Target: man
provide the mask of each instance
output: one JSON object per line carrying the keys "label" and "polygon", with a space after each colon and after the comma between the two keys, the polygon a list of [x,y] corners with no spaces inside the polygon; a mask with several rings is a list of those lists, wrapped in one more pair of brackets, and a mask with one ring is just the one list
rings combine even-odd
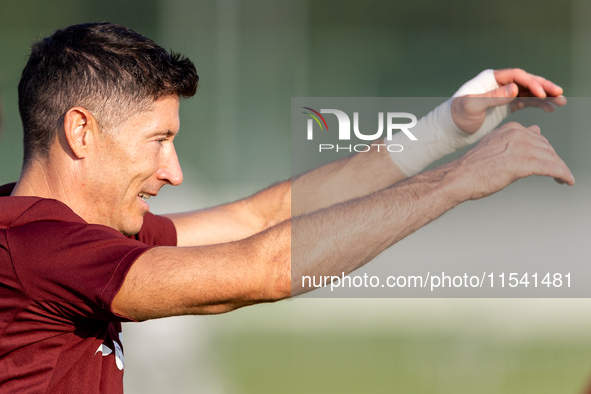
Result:
{"label": "man", "polygon": [[[533,174],[551,176],[572,186],[575,178],[536,128],[512,123],[491,132],[467,155],[446,165],[402,181],[425,162],[425,155],[419,152],[398,166],[384,149],[351,156],[262,191],[249,198],[209,210],[159,217],[150,214],[147,202],[164,184],[179,185],[183,178],[173,143],[179,128],[179,98],[194,95],[198,78],[191,61],[168,53],[152,41],[119,25],[87,24],[64,28],[35,44],[19,85],[19,105],[25,137],[25,158],[19,183],[2,186],[0,196],[0,231],[0,388],[16,392],[48,392],[121,393],[124,363],[120,332],[120,321],[137,321],[176,315],[222,313],[251,304],[276,301],[304,291],[300,281],[302,273],[350,272],[389,246],[463,201],[485,197],[518,179]],[[519,70],[488,71],[496,89],[477,93],[489,98],[474,102],[459,98],[438,109],[422,123],[435,127],[440,144],[454,148],[486,131],[488,108],[508,103],[516,95],[561,96],[562,90],[551,82]],[[294,256],[299,262],[297,269],[292,267],[292,230],[294,234]],[[361,236],[368,241],[362,244],[350,241]],[[317,243],[319,233],[327,242]],[[312,192],[322,198],[306,198]]]}

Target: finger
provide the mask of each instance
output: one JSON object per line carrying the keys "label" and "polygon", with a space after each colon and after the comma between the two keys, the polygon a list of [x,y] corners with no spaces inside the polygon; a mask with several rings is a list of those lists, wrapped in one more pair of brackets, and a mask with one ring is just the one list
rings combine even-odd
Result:
{"label": "finger", "polygon": [[[522,88],[524,88],[535,97],[546,97],[545,91],[541,84],[535,75],[528,73],[521,69],[505,69],[494,73],[498,83],[504,85],[514,82]],[[519,94],[522,95],[523,91]]]}
{"label": "finger", "polygon": [[[562,97],[562,89],[556,85],[552,84],[555,88],[551,89],[544,87],[548,81],[542,79],[538,81],[530,81],[528,85],[526,86],[519,84],[519,92],[518,97],[530,97],[547,98]],[[542,90],[546,93],[541,94]],[[538,86],[538,88],[533,88],[534,86]],[[537,92],[534,95],[533,91]]]}
{"label": "finger", "polygon": [[495,77],[499,84],[506,84],[514,82],[522,87],[522,91],[520,95],[526,95],[525,91],[533,97],[548,97],[546,96],[556,97],[563,94],[563,89],[551,81],[536,75],[528,73],[521,69],[504,69],[504,70],[495,70]]}
{"label": "finger", "polygon": [[522,145],[527,152],[530,149],[536,149],[549,150],[551,153],[555,151],[547,139],[547,138],[542,135],[539,126],[533,125],[526,128],[515,122],[511,122],[502,126],[498,129],[490,133],[486,138],[493,138],[495,133],[502,133],[505,140],[511,140]]}
{"label": "finger", "polygon": [[524,73],[518,73],[515,75],[514,82],[520,85],[528,91],[534,97],[547,97],[546,91],[541,83],[540,78],[531,74],[523,72]]}
{"label": "finger", "polygon": [[[530,74],[523,77],[522,83],[525,88],[529,90],[533,97],[554,97],[561,96],[564,90],[559,86],[548,80],[540,76]],[[542,94],[541,92],[545,92]],[[520,82],[516,81],[518,83]]]}
{"label": "finger", "polygon": [[474,95],[474,97],[478,97],[509,98],[516,98],[519,92],[519,87],[514,83],[510,83],[493,90],[483,94],[478,95]]}
{"label": "finger", "polygon": [[560,104],[564,105],[564,100],[559,100],[559,98],[554,98],[546,99],[548,98],[528,97],[518,97],[517,99],[510,103],[510,108],[512,112],[526,108],[533,107],[540,108],[546,112],[553,112],[556,108],[555,100]]}
{"label": "finger", "polygon": [[548,98],[548,101],[552,103],[556,106],[563,106],[567,104],[567,100],[565,96],[560,95],[556,97],[552,97]]}
{"label": "finger", "polygon": [[514,100],[518,93],[518,88],[516,84],[508,84],[510,85],[503,86],[483,94],[471,95],[459,98],[457,98],[463,100],[462,105],[466,112],[470,114],[476,114],[484,112],[489,108],[507,104]]}
{"label": "finger", "polygon": [[540,134],[536,130],[532,130],[528,128],[526,129],[527,133],[524,139],[530,144],[540,149],[547,149],[551,151],[551,152],[555,152],[554,149],[547,139],[547,138]]}
{"label": "finger", "polygon": [[543,102],[540,106],[544,111],[549,113],[555,111],[556,107],[552,102],[547,101],[543,101]]}
{"label": "finger", "polygon": [[515,138],[519,140],[523,137],[527,139],[528,138],[533,138],[540,139],[546,143],[549,144],[548,140],[543,136],[539,125],[533,125],[526,127],[517,122],[508,122],[503,125],[497,129],[501,133],[509,134],[509,138]]}
{"label": "finger", "polygon": [[555,160],[548,161],[546,160],[537,160],[534,164],[535,168],[533,170],[533,174],[541,176],[548,176],[558,180],[558,183],[562,182],[572,186],[575,184],[575,179],[571,172],[566,165],[562,160],[558,158],[559,162]]}
{"label": "finger", "polygon": [[555,97],[561,96],[563,93],[563,88],[559,86],[552,82],[544,78],[540,77],[542,79],[541,83],[548,96]]}
{"label": "finger", "polygon": [[548,140],[541,133],[540,127],[536,125],[532,125],[528,127],[523,126],[517,122],[509,122],[501,126],[498,130],[502,133],[508,134],[508,138],[515,139],[520,141],[535,142],[541,147],[547,148],[548,147],[552,148]]}
{"label": "finger", "polygon": [[496,80],[499,85],[505,85],[514,82],[514,73],[516,73],[518,69],[513,69],[510,68],[506,69],[494,70],[494,75]]}
{"label": "finger", "polygon": [[[471,97],[479,98],[483,97],[488,98],[515,98],[519,93],[519,87],[514,82],[509,84],[505,85],[493,90],[480,94],[473,94],[464,96],[462,97],[466,97],[473,98]],[[508,101],[500,101],[499,102],[505,103]],[[497,105],[502,105],[500,104],[494,104]]]}
{"label": "finger", "polygon": [[528,153],[525,156],[528,163],[533,174],[543,176],[550,176],[572,186],[575,182],[574,176],[564,161],[559,157],[549,143],[543,148],[537,148],[532,145],[527,146],[523,145]]}

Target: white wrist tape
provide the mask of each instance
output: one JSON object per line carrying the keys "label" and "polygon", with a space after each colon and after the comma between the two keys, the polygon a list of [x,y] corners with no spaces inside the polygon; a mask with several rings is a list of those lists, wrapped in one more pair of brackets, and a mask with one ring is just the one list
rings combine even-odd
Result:
{"label": "white wrist tape", "polygon": [[454,93],[452,97],[457,97],[461,96],[479,94],[483,94],[495,89],[499,87],[496,81],[494,74],[494,70],[490,69],[487,69],[478,74],[478,75],[469,81],[464,84]]}
{"label": "white wrist tape", "polygon": [[486,112],[486,117],[481,127],[474,134],[468,134],[459,129],[453,120],[451,113],[451,104],[454,97],[476,94],[482,94],[498,88],[493,70],[485,70],[477,76],[463,85],[453,96],[418,121],[411,131],[417,140],[412,142],[401,132],[394,134],[391,141],[385,140],[384,144],[401,144],[404,148],[401,152],[390,153],[393,160],[397,165],[408,177],[416,174],[433,162],[461,148],[476,142],[493,129],[510,113],[509,106],[505,105],[488,108]]}

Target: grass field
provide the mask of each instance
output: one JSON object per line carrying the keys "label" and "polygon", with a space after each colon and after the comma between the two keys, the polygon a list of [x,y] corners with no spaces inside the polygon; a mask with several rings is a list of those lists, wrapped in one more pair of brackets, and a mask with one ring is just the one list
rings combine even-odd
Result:
{"label": "grass field", "polygon": [[139,324],[126,324],[124,328],[126,394],[152,394],[165,392],[218,394],[313,393],[406,393],[412,394],[449,393],[553,393],[580,394],[591,379],[591,315],[584,313],[591,309],[591,300],[583,299],[364,299],[302,299],[248,308],[220,316],[184,317],[151,321]]}
{"label": "grass field", "polygon": [[[591,336],[585,333],[589,326],[586,318],[573,318],[572,310],[581,310],[582,304],[557,301],[544,307],[544,300],[519,300],[520,306],[511,306],[511,299],[483,302],[479,313],[479,301],[462,303],[456,310],[445,308],[451,315],[446,319],[436,313],[439,305],[424,300],[410,305],[425,305],[417,313],[432,312],[414,319],[408,311],[400,310],[399,317],[409,323],[392,324],[394,315],[388,321],[371,319],[372,311],[362,312],[358,306],[351,309],[351,316],[342,318],[342,311],[325,310],[323,318],[311,313],[284,315],[280,306],[274,319],[285,322],[285,327],[292,325],[292,329],[265,328],[266,321],[246,314],[226,319],[235,327],[215,334],[213,344],[224,381],[233,383],[227,392],[244,393],[482,393],[580,393],[591,379]],[[543,308],[555,315],[555,319],[544,317]]]}
{"label": "grass field", "polygon": [[483,339],[468,341],[454,336],[409,334],[405,335],[337,336],[319,335],[241,335],[225,339],[220,346],[225,373],[233,381],[237,391],[243,393],[482,393],[580,393],[591,373],[591,342],[570,341],[517,343]]}

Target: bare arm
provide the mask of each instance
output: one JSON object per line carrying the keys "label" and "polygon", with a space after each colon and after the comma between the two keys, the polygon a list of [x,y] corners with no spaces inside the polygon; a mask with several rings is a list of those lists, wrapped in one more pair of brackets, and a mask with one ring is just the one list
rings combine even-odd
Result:
{"label": "bare arm", "polygon": [[122,287],[112,303],[112,308],[115,313],[137,320],[143,320],[171,316],[193,314],[212,314],[228,312],[237,308],[257,303],[274,301],[290,296],[290,222],[286,221],[264,232],[240,241],[221,244],[196,247],[159,247],[151,249],[138,258],[129,271]]}
{"label": "bare arm", "polygon": [[287,219],[291,216],[291,181],[284,181],[259,192],[245,199],[215,207],[197,211],[166,215],[174,222],[177,232],[177,246],[198,246],[229,242],[246,238]]}
{"label": "bare arm", "polygon": [[303,287],[301,276],[340,276],[361,267],[387,248],[463,201],[480,199],[501,190],[518,179],[533,175],[552,176],[561,183],[574,184],[574,178],[566,165],[556,154],[537,126],[526,128],[513,121],[492,132],[463,157],[445,165],[410,178],[390,188],[307,215],[292,219],[292,294],[296,295],[314,289],[310,287]]}
{"label": "bare arm", "polygon": [[[307,275],[312,265],[324,273],[327,268],[325,261],[335,261],[343,271],[348,272],[398,239],[426,223],[421,220],[412,225],[396,226],[390,223],[408,220],[408,213],[428,208],[434,218],[453,206],[446,202],[436,207],[436,181],[444,171],[437,170],[435,174],[417,176],[416,182],[387,190],[307,215],[294,220],[288,219],[264,231],[242,240],[214,245],[191,247],[160,247],[149,250],[134,263],[112,305],[113,312],[137,320],[143,320],[177,315],[222,313],[257,303],[275,301],[292,296],[292,238],[300,241],[294,250],[301,251],[295,259],[304,258],[309,250]],[[343,259],[330,248],[323,248],[322,245],[338,245],[346,242],[362,227],[352,225],[355,220],[359,221],[365,211],[370,212],[374,219],[383,218],[384,202],[387,198],[392,203],[401,202],[401,212],[391,210],[381,225],[381,238],[387,232],[382,230],[390,227],[392,236],[366,245]],[[418,205],[412,201],[418,192],[425,195]],[[347,221],[351,230],[340,232],[334,231],[342,226]],[[323,243],[318,243],[317,232],[324,235]],[[297,229],[299,234],[292,234],[292,229]]]}
{"label": "bare arm", "polygon": [[[179,246],[194,246],[228,242],[246,238],[292,217],[311,212],[378,191],[403,180],[407,177],[392,160],[385,148],[380,150],[373,146],[371,151],[357,154],[328,164],[289,181],[282,182],[243,200],[209,209],[179,214],[168,215],[173,221],[177,229]],[[562,95],[562,89],[544,78],[530,74],[520,69],[495,70],[495,78],[501,87],[494,91],[472,96],[496,98],[500,97],[531,96],[541,97]],[[488,106],[503,104],[507,101],[493,99],[489,101],[456,99],[452,108],[452,116],[457,125],[468,134],[478,129],[484,120]],[[559,100],[558,105],[564,104]]]}
{"label": "bare arm", "polygon": [[565,164],[556,154],[537,126],[525,128],[515,123],[510,123],[491,133],[463,157],[446,165],[411,178],[394,186],[365,196],[280,223],[258,234],[237,242],[199,247],[175,248],[156,248],[142,255],[132,267],[112,305],[116,313],[139,320],[185,314],[221,313],[254,303],[274,301],[309,290],[301,287],[301,275],[326,275],[347,273],[363,265],[383,250],[463,201],[482,198],[502,189],[516,180],[534,174],[555,177],[570,185],[574,184],[574,178]]}
{"label": "bare arm", "polygon": [[285,181],[263,190],[248,198],[231,203],[208,209],[184,213],[165,215],[174,221],[178,236],[178,246],[196,246],[240,240],[264,230],[291,217],[314,211],[337,203],[359,197],[387,187],[406,178],[390,157],[385,148],[379,150],[372,146],[372,151],[347,157],[313,170],[294,179]]}

